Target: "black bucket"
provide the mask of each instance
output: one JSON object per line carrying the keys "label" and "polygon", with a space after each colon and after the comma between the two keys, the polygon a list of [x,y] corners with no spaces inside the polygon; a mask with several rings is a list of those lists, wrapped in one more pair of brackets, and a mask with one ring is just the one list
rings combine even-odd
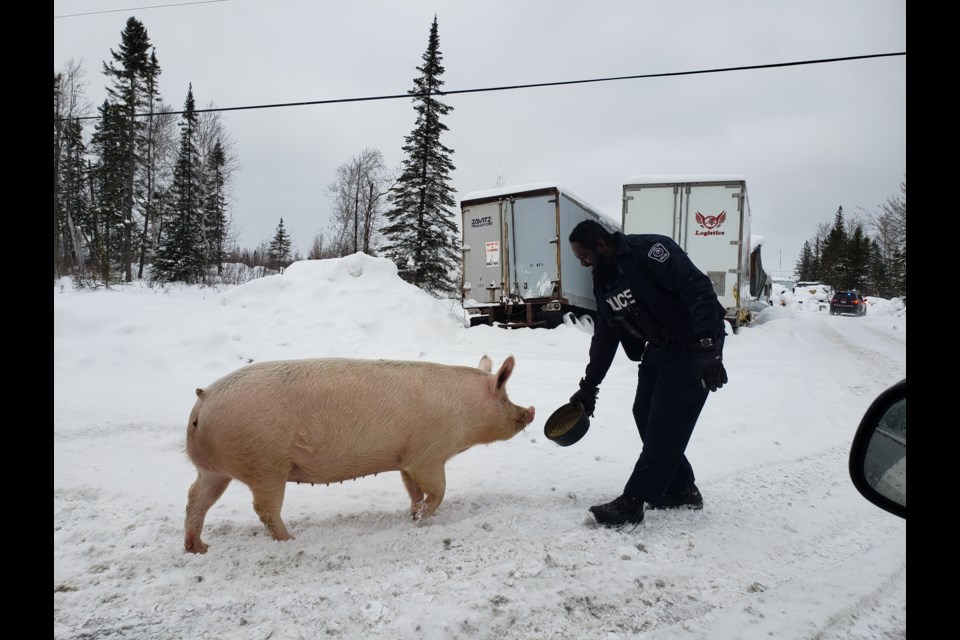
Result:
{"label": "black bucket", "polygon": [[590,421],[584,410],[583,406],[579,403],[568,403],[557,409],[548,419],[545,424],[544,433],[547,438],[561,446],[569,446],[579,441],[586,433],[590,425]]}

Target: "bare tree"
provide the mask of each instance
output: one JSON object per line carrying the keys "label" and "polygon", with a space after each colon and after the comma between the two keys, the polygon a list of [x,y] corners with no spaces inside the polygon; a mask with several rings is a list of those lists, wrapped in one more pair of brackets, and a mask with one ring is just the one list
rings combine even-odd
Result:
{"label": "bare tree", "polygon": [[314,238],[310,249],[307,256],[307,260],[316,260],[328,258],[327,252],[325,239],[323,233],[317,233]]}
{"label": "bare tree", "polygon": [[142,177],[144,194],[142,205],[144,218],[139,246],[139,255],[138,278],[144,278],[144,269],[153,249],[158,246],[167,204],[164,198],[172,182],[178,149],[178,117],[171,106],[158,100],[150,103],[150,115],[146,123],[144,176]]}
{"label": "bare tree", "polygon": [[[198,153],[204,166],[208,165],[215,146],[219,141],[225,160],[223,170],[227,177],[227,185],[230,185],[232,176],[240,169],[239,157],[236,151],[236,145],[223,123],[221,112],[213,111],[203,111],[198,113],[197,136]],[[207,105],[206,109],[214,109],[215,105],[211,102]]]}
{"label": "bare tree", "polygon": [[331,246],[340,256],[361,251],[375,256],[379,240],[377,233],[384,200],[393,182],[387,173],[382,154],[379,150],[367,148],[348,162],[338,167],[335,179],[326,189],[333,202],[333,216],[328,235]]}
{"label": "bare tree", "polygon": [[902,249],[905,241],[906,233],[906,187],[905,178],[900,186],[901,194],[887,199],[878,212],[864,212],[866,223],[871,232],[872,237],[876,240],[880,248],[884,260],[891,260],[896,252]]}
{"label": "bare tree", "polygon": [[873,237],[879,249],[881,262],[886,266],[889,275],[888,281],[883,283],[888,290],[883,293],[906,297],[906,176],[900,184],[900,194],[888,198],[877,213],[867,214],[868,222]]}
{"label": "bare tree", "polygon": [[[83,194],[70,192],[79,188],[79,183],[73,185],[64,175],[69,146],[69,122],[75,127],[77,143],[82,141],[82,126],[80,118],[91,115],[93,108],[84,93],[87,83],[84,79],[85,73],[81,62],[71,59],[66,63],[61,71],[54,76],[54,277],[59,276],[67,265],[83,272],[85,244],[78,215],[83,213],[75,210],[74,203],[83,198]],[[82,164],[84,158],[71,158],[77,164]]]}
{"label": "bare tree", "polygon": [[[198,114],[197,129],[197,146],[200,162],[207,179],[204,184],[203,199],[207,207],[219,213],[204,218],[203,236],[207,245],[205,249],[207,256],[217,255],[217,267],[219,273],[225,239],[230,236],[230,218],[226,213],[233,182],[232,178],[239,167],[239,161],[234,142],[223,124],[221,113],[216,111],[204,111]],[[215,109],[212,102],[207,105],[207,109]],[[218,247],[211,246],[211,242],[216,242]],[[211,200],[215,200],[217,204],[212,204]]]}

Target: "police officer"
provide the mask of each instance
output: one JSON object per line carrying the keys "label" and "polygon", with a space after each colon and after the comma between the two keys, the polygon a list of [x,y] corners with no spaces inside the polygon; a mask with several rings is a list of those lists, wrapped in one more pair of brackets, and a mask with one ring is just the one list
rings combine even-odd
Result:
{"label": "police officer", "polygon": [[592,268],[594,293],[598,311],[585,374],[570,402],[580,402],[588,415],[593,415],[600,386],[620,344],[631,360],[640,362],[633,414],[644,446],[621,495],[609,503],[593,506],[589,509],[598,524],[609,527],[641,523],[646,508],[702,508],[703,500],[684,452],[709,392],[722,388],[728,377],[722,362],[725,310],[719,302],[709,278],[693,264],[687,255],[671,238],[662,235],[610,233],[595,220],[580,222],[569,235],[570,247],[582,266]]}

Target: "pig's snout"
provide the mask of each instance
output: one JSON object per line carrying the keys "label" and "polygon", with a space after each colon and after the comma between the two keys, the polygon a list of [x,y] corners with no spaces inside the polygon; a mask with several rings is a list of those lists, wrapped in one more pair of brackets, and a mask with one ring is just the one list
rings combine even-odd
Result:
{"label": "pig's snout", "polygon": [[523,429],[529,424],[533,422],[535,414],[535,408],[532,406],[526,409],[519,407],[518,418],[519,429]]}

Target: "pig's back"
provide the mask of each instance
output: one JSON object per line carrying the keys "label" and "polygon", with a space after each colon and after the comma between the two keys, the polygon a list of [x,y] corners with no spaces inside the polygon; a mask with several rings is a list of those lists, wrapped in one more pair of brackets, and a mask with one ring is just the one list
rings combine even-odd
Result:
{"label": "pig's back", "polygon": [[468,418],[473,397],[481,394],[486,373],[478,369],[426,362],[329,358],[264,362],[246,366],[216,381],[203,391],[198,401],[197,444],[209,466],[238,475],[237,465],[256,460],[258,466],[290,464],[320,483],[384,470],[401,468],[414,457],[431,456],[447,457],[462,448],[461,427]]}

